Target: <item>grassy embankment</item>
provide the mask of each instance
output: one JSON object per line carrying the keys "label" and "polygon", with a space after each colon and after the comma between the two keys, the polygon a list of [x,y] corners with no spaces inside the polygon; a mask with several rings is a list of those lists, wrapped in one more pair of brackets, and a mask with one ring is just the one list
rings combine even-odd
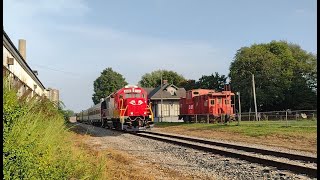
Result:
{"label": "grassy embankment", "polygon": [[226,125],[222,124],[212,124],[190,123],[158,123],[154,126],[159,128],[163,131],[206,138],[219,139],[231,140],[238,141],[283,147],[292,149],[308,151],[313,152],[317,151],[316,145],[317,137],[317,120],[299,120],[297,121],[288,121],[288,125],[286,121],[259,121],[241,122],[239,126],[237,122],[232,122]]}
{"label": "grassy embankment", "polygon": [[106,165],[103,154],[96,154],[85,147],[83,143],[73,141],[75,134],[69,131],[66,127],[62,114],[54,107],[52,103],[45,99],[37,100],[32,99],[27,102],[24,100],[18,99],[14,90],[9,90],[8,84],[4,78],[3,93],[3,146],[3,167],[4,179],[105,179],[109,176],[104,171]]}

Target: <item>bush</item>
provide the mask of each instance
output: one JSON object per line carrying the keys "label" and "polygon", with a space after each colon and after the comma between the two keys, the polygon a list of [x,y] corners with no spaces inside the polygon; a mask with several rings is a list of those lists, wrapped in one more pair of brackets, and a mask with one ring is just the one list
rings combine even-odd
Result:
{"label": "bush", "polygon": [[15,90],[9,90],[8,82],[4,81],[3,92],[3,123],[4,127],[3,132],[3,166],[4,179],[68,179],[72,178],[81,179],[101,179],[104,164],[101,157],[97,163],[97,157],[93,157],[85,150],[75,146],[71,138],[72,133],[67,130],[62,113],[49,101],[44,98],[37,99],[32,99],[26,102],[17,98]]}

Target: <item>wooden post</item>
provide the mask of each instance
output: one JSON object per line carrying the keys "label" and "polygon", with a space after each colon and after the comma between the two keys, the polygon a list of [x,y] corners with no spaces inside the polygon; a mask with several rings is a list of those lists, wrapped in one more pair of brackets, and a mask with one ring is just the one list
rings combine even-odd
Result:
{"label": "wooden post", "polygon": [[207,114],[207,122],[209,125],[209,114]]}
{"label": "wooden post", "polygon": [[195,116],[196,124],[197,122],[197,113]]}
{"label": "wooden post", "polygon": [[287,109],[286,112],[286,126],[288,126],[288,124],[287,113]]}

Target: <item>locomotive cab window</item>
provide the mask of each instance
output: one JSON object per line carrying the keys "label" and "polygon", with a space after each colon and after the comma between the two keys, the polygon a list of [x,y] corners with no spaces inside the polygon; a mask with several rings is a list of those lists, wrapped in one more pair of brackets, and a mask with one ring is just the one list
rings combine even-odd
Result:
{"label": "locomotive cab window", "polygon": [[141,98],[140,93],[135,93],[134,92],[133,97],[138,98],[140,98],[140,96]]}
{"label": "locomotive cab window", "polygon": [[126,93],[125,96],[125,98],[131,98],[132,97],[130,93]]}

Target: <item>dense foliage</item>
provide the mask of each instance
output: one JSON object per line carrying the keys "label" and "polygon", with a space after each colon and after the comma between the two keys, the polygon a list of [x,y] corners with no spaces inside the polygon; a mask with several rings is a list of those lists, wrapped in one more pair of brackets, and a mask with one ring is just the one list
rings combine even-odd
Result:
{"label": "dense foliage", "polygon": [[318,106],[316,101],[317,97],[316,91],[317,85],[317,58],[316,56],[301,49],[298,45],[285,42],[286,41],[274,41],[264,44],[255,44],[250,47],[243,47],[238,50],[230,67],[230,77],[233,91],[241,93],[241,103],[244,111],[248,111],[250,107],[253,107],[252,84],[252,74],[254,74],[255,80],[257,104],[258,106],[258,111],[282,110],[287,109],[314,109]]}
{"label": "dense foliage", "polygon": [[198,81],[192,80],[187,80],[181,83],[180,86],[185,88],[186,90],[197,89],[213,89],[217,91],[222,91],[226,83],[227,77],[224,75],[219,75],[218,71],[217,73],[216,71],[214,75],[213,73],[210,75],[202,75],[202,76]]}
{"label": "dense foliage", "polygon": [[196,86],[197,88],[206,89],[213,89],[217,91],[222,91],[226,83],[227,77],[225,75],[221,75],[220,77],[219,73],[215,72],[215,74],[212,74],[208,76],[204,75],[196,82]]}
{"label": "dense foliage", "polygon": [[66,128],[63,116],[54,104],[45,98],[35,99],[18,99],[16,95],[16,91],[9,88],[7,81],[4,81],[3,92],[3,179],[87,179],[101,179],[104,165],[102,162],[98,162],[85,151],[74,145],[73,135]]}
{"label": "dense foliage", "polygon": [[179,87],[183,87],[187,90],[202,88],[203,89],[214,89],[220,92],[223,88],[227,78],[225,75],[219,75],[219,73],[215,72],[215,74],[212,74],[208,76],[206,75],[202,75],[202,77],[197,81],[190,79],[191,80],[186,80],[183,76],[178,74],[177,72],[165,70],[157,70],[150,73],[148,73],[144,74],[139,82],[139,85],[143,87],[156,87],[160,85],[161,81],[161,73],[162,75],[162,79],[168,81],[168,83],[171,83]]}
{"label": "dense foliage", "polygon": [[197,89],[196,81],[192,79],[188,79],[190,80],[187,80],[183,82],[179,85],[181,85],[181,87],[185,88],[186,91],[194,89]]}
{"label": "dense foliage", "polygon": [[161,83],[161,74],[163,80],[167,80],[168,82],[173,84],[179,86],[186,80],[183,76],[173,71],[163,70],[155,70],[157,71],[152,71],[154,72],[144,74],[139,82],[139,85],[142,87],[150,88],[159,86]]}
{"label": "dense foliage", "polygon": [[125,78],[120,74],[112,70],[113,69],[109,67],[102,71],[100,76],[94,81],[94,93],[92,97],[92,99],[94,103],[95,104],[99,103],[101,98],[105,98],[106,97],[117,90],[121,89],[123,87],[128,84],[125,80]]}

